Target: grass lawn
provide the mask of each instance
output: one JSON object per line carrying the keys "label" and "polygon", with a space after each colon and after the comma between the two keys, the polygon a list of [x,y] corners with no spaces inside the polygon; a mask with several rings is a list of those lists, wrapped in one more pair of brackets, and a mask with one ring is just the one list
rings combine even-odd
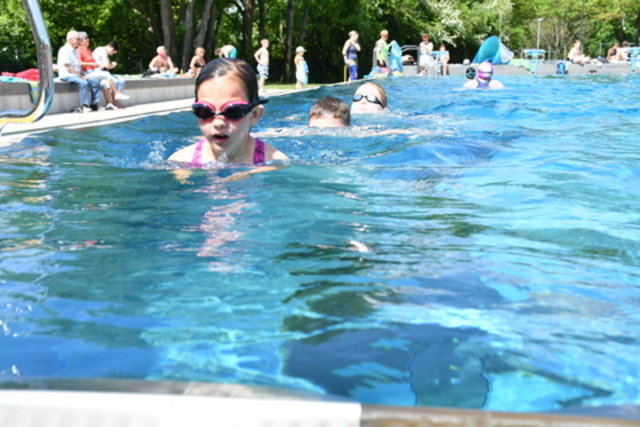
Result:
{"label": "grass lawn", "polygon": [[265,89],[282,90],[294,90],[295,88],[295,83],[268,83],[268,81],[265,85]]}

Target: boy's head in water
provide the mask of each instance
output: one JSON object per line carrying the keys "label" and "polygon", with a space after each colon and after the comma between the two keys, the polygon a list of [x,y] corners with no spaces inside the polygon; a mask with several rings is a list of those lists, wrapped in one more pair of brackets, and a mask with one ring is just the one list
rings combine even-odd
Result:
{"label": "boy's head in water", "polygon": [[348,105],[339,99],[327,96],[320,99],[313,105],[309,113],[309,127],[344,127],[350,125],[350,111]]}

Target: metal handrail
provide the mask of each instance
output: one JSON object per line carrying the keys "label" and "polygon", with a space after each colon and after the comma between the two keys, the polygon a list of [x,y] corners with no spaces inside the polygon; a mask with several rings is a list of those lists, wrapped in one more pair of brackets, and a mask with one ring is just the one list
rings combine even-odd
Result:
{"label": "metal handrail", "polygon": [[629,47],[628,50],[628,55],[629,59],[631,62],[631,72],[635,72],[637,68],[640,61],[640,47]]}
{"label": "metal handrail", "polygon": [[23,4],[26,11],[28,20],[33,34],[37,49],[38,66],[39,74],[39,92],[38,99],[33,109],[29,111],[11,110],[0,112],[0,131],[8,122],[29,123],[36,121],[43,117],[49,110],[53,102],[55,86],[53,73],[51,44],[49,38],[39,4],[37,0],[23,0]]}
{"label": "metal handrail", "polygon": [[538,64],[543,62],[545,58],[547,52],[543,49],[536,48],[536,49],[531,48],[529,49],[523,49],[523,56],[528,59],[531,66],[530,73],[536,73]]}

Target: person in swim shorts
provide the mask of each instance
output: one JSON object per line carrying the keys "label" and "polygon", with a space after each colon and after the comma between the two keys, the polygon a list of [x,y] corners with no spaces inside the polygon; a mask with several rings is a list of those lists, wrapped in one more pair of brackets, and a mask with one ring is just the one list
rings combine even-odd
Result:
{"label": "person in swim shorts", "polygon": [[261,93],[264,89],[264,86],[269,75],[269,67],[270,57],[268,49],[269,47],[269,41],[266,39],[261,39],[261,48],[255,52],[254,57],[257,62],[257,69],[259,76],[259,89]]}

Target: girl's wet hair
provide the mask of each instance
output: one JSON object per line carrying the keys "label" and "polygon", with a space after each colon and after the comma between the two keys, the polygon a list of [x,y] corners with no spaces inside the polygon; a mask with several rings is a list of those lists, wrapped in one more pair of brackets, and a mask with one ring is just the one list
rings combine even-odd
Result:
{"label": "girl's wet hair", "polygon": [[259,96],[257,79],[256,74],[252,67],[243,60],[235,58],[218,58],[206,64],[201,71],[196,80],[195,87],[195,99],[198,100],[198,91],[201,84],[208,80],[230,75],[235,77],[244,83],[248,101],[257,104],[263,103]]}

